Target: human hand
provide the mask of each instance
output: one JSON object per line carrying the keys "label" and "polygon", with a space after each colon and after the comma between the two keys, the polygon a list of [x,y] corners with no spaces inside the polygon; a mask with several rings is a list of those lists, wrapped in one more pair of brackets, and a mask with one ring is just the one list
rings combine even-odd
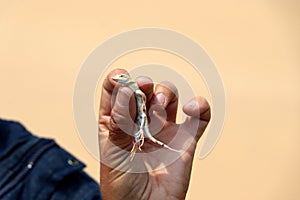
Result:
{"label": "human hand", "polygon": [[[100,182],[102,195],[104,200],[133,199],[184,199],[188,188],[190,178],[193,159],[197,143],[205,129],[210,119],[210,108],[208,103],[203,97],[196,97],[189,101],[183,108],[184,113],[188,116],[182,124],[176,124],[176,118],[178,103],[178,97],[176,87],[169,83],[164,82],[157,85],[154,90],[154,85],[150,79],[146,77],[141,77],[136,80],[140,88],[147,95],[147,107],[149,111],[151,120],[150,127],[151,133],[156,133],[154,137],[174,148],[183,150],[180,155],[158,146],[154,144],[146,139],[142,148],[142,152],[138,153],[134,159],[130,162],[130,151],[133,145],[133,139],[132,134],[134,130],[134,120],[136,116],[136,104],[131,90],[127,87],[122,87],[111,78],[117,74],[128,73],[122,69],[118,69],[111,72],[106,78],[103,84],[100,106],[99,117],[99,137],[101,164],[100,173]],[[165,162],[170,158],[174,158],[171,163]],[[150,152],[156,152],[159,151],[159,154],[151,154]]]}

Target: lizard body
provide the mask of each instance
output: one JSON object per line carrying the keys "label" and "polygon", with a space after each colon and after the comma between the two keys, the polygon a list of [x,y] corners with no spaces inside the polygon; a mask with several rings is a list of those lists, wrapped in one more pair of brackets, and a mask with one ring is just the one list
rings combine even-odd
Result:
{"label": "lizard body", "polygon": [[137,109],[137,115],[136,122],[139,128],[139,130],[134,133],[134,143],[131,152],[131,160],[132,160],[137,150],[138,150],[142,151],[141,147],[143,146],[145,137],[147,138],[154,143],[166,148],[172,151],[176,152],[180,152],[182,151],[178,150],[172,148],[160,141],[153,137],[150,132],[149,127],[147,115],[146,102],[146,95],[140,90],[138,85],[135,81],[131,79],[129,75],[125,74],[119,74],[111,78],[115,81],[120,83],[124,86],[126,86],[130,88],[134,93],[136,101]]}

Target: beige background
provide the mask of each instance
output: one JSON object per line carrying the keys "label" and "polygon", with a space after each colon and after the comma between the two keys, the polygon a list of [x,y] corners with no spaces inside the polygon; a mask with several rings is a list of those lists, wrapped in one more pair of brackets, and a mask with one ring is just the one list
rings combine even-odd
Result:
{"label": "beige background", "polygon": [[[68,150],[75,154],[88,165],[87,172],[98,180],[98,164],[81,144],[74,127],[72,111],[72,95],[74,83],[81,64],[95,47],[115,34],[137,28],[151,26],[173,29],[190,37],[203,46],[216,64],[224,82],[227,98],[227,117],[222,137],[213,152],[204,160],[195,159],[192,177],[187,199],[194,200],[202,199],[217,200],[221,199],[242,200],[300,200],[300,194],[300,104],[300,60],[299,56],[300,46],[300,2],[295,0],[209,1],[140,1],[80,1],[34,1],[0,0],[0,117],[22,121],[31,131],[41,136],[53,137]],[[175,68],[177,58],[168,59],[168,55],[161,54],[152,58],[163,59]],[[136,54],[115,62],[133,64],[132,58],[141,58]],[[156,52],[140,52],[149,60]]]}

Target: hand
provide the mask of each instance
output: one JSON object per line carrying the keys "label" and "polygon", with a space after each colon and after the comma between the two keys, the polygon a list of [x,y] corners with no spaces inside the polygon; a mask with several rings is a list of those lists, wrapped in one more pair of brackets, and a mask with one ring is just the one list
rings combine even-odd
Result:
{"label": "hand", "polygon": [[[174,148],[183,150],[181,154],[175,153],[159,146],[146,139],[141,152],[136,154],[132,161],[130,161],[130,151],[133,145],[133,138],[132,136],[136,111],[135,99],[131,90],[127,87],[122,87],[111,78],[117,74],[128,73],[122,69],[118,69],[111,72],[106,78],[103,84],[99,116],[99,138],[101,162],[100,171],[100,182],[102,195],[104,200],[110,200],[161,199],[185,199],[188,188],[190,178],[193,159],[197,143],[205,129],[210,119],[210,108],[208,103],[204,98],[196,97],[189,101],[183,108],[184,113],[188,116],[183,124],[176,124],[176,116],[178,104],[178,96],[175,86],[169,83],[163,83],[156,85],[154,90],[152,80],[146,77],[141,77],[136,80],[140,88],[147,95],[147,109],[149,110],[151,117],[150,129],[152,134],[155,133],[154,137]],[[169,158],[176,158],[171,162],[165,162]],[[153,155],[148,152],[154,152]]]}

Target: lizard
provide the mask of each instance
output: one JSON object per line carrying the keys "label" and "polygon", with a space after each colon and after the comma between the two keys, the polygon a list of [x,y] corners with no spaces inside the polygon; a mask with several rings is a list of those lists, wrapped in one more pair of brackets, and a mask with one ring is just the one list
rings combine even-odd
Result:
{"label": "lizard", "polygon": [[161,141],[154,138],[150,132],[149,127],[147,115],[146,102],[146,96],[140,89],[138,85],[135,81],[131,79],[130,75],[126,74],[118,74],[111,78],[117,82],[124,86],[126,86],[130,88],[133,92],[135,96],[136,103],[137,109],[137,113],[136,122],[138,126],[139,130],[137,130],[134,134],[134,139],[133,146],[130,153],[131,160],[133,159],[135,154],[137,150],[142,151],[142,147],[144,143],[145,138],[147,138],[153,143],[170,150],[176,152],[180,153],[182,151],[180,150],[176,150],[165,144]]}

